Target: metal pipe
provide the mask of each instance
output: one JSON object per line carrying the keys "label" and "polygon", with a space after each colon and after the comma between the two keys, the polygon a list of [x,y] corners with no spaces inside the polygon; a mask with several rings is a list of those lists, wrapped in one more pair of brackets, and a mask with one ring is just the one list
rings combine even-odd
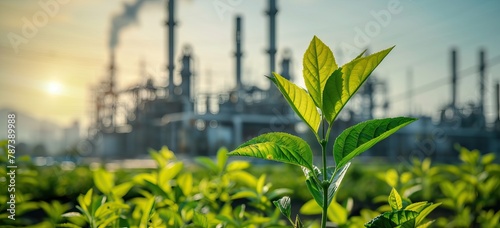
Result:
{"label": "metal pipe", "polygon": [[454,109],[456,106],[457,88],[457,53],[456,49],[452,49],[452,58],[451,62],[452,72],[452,100],[451,105]]}
{"label": "metal pipe", "polygon": [[241,16],[237,16],[236,19],[236,31],[235,35],[236,45],[235,57],[236,61],[236,91],[238,92],[238,96],[241,96],[242,85],[241,76],[242,62],[242,58],[243,54],[241,49],[242,38],[242,34],[241,23],[242,19]]}
{"label": "metal pipe", "polygon": [[485,92],[485,70],[486,66],[485,59],[485,52],[484,50],[480,50],[480,55],[479,74],[480,78],[479,81],[480,91],[480,95],[479,108],[482,115],[484,112]]}
{"label": "metal pipe", "polygon": [[269,73],[275,72],[275,56],[277,51],[276,50],[276,15],[278,11],[276,5],[276,0],[269,0],[269,8],[267,12],[266,12],[269,17],[269,48],[267,51],[268,55],[269,53],[270,61],[270,69]]}
{"label": "metal pipe", "polygon": [[174,60],[174,28],[176,24],[174,17],[174,14],[175,10],[174,5],[175,1],[173,0],[168,0],[167,8],[168,14],[168,19],[165,24],[168,28],[167,36],[168,38],[168,44],[167,48],[168,58],[168,63],[167,68],[169,72],[169,76],[168,91],[169,97],[174,95],[174,79],[173,81],[175,65]]}

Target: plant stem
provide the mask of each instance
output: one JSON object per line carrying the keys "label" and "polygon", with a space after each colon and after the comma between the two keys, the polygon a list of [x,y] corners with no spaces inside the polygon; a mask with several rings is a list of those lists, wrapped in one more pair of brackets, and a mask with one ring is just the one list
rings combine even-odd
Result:
{"label": "plant stem", "polygon": [[323,190],[323,197],[322,216],[321,227],[324,228],[326,227],[327,216],[328,204],[328,192],[329,186],[327,183],[328,179],[326,157],[326,149],[328,140],[325,138],[324,131],[324,122],[323,124],[323,139],[320,143],[322,148],[322,152],[323,172],[323,178],[321,186]]}

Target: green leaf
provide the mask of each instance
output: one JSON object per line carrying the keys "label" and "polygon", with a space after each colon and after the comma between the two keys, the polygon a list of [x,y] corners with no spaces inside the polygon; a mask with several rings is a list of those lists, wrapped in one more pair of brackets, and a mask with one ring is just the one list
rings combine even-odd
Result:
{"label": "green leaf", "polygon": [[414,219],[416,219],[416,223],[415,224],[419,225],[424,219],[427,215],[440,205],[442,204],[440,203],[434,203],[436,204],[429,203],[423,210],[419,212],[418,216]]}
{"label": "green leaf", "polygon": [[405,210],[398,210],[394,211],[386,212],[376,217],[367,223],[366,222],[365,227],[374,228],[391,228],[396,227],[405,223],[414,219],[417,217],[418,213],[413,211]]}
{"label": "green leaf", "polygon": [[196,212],[195,211],[193,219],[193,223],[198,226],[200,226],[204,228],[208,228],[209,226],[208,220],[206,216],[203,214]]}
{"label": "green leaf", "polygon": [[357,91],[372,72],[394,47],[393,47],[365,57],[358,57],[340,68],[330,76],[325,83],[325,87],[322,91],[323,101],[323,110],[325,117],[329,123],[332,123],[349,100]]}
{"label": "green leaf", "polygon": [[254,199],[258,198],[258,196],[256,192],[248,190],[241,190],[243,191],[239,191],[233,195],[231,197],[232,200],[237,199],[245,198],[250,199]]}
{"label": "green leaf", "polygon": [[291,197],[285,196],[280,199],[272,202],[278,209],[279,207],[280,212],[284,215],[290,220],[291,220],[291,202],[290,198]]}
{"label": "green leaf", "polygon": [[316,201],[311,199],[304,204],[303,205],[300,209],[300,213],[304,215],[314,215],[321,214],[322,212],[322,208],[318,205]]}
{"label": "green leaf", "polygon": [[237,155],[242,156],[246,156],[278,161],[305,167],[311,170],[313,161],[311,148],[309,146],[304,140],[296,136],[287,133],[275,132],[261,135],[254,138],[243,144],[227,155],[232,156]]}
{"label": "green leaf", "polygon": [[[319,168],[313,165],[314,173],[303,168],[304,175],[306,176],[306,185],[313,196],[315,200],[322,209],[323,205],[323,189],[320,183],[316,180],[322,180],[323,176]],[[327,205],[330,205],[335,194],[346,172],[350,165],[350,162],[337,170],[333,167],[327,167],[327,178],[330,183],[328,190],[328,199]],[[312,177],[315,173],[316,178]]]}
{"label": "green leaf", "polygon": [[323,114],[328,123],[332,125],[332,123],[343,108],[348,99],[343,103],[341,102],[344,91],[343,90],[343,85],[342,68],[338,68],[338,69],[334,71],[327,81],[323,94],[324,99],[323,102]]}
{"label": "green leaf", "polygon": [[403,207],[401,196],[399,194],[393,187],[391,191],[391,192],[388,198],[388,200],[389,204],[393,210],[395,210],[402,209]]}
{"label": "green leaf", "polygon": [[177,178],[177,183],[181,190],[185,196],[190,196],[191,193],[193,188],[193,178],[191,174],[192,173],[184,173]]}
{"label": "green leaf", "polygon": [[264,189],[266,177],[266,174],[262,174],[259,178],[257,182],[256,188],[256,192],[260,195],[262,194]]}
{"label": "green leaf", "polygon": [[152,213],[153,213],[155,205],[155,199],[156,198],[152,197],[146,201],[148,202],[142,205],[142,215],[140,221],[140,227],[148,227],[148,222]]}
{"label": "green leaf", "polygon": [[113,187],[114,187],[114,175],[111,173],[103,169],[97,169],[93,174],[95,186],[104,194],[107,195],[111,192]]}
{"label": "green leaf", "polygon": [[225,147],[222,147],[218,150],[217,155],[217,165],[219,172],[223,172],[226,165],[226,164],[228,157],[227,155],[228,151]]}
{"label": "green leaf", "polygon": [[126,182],[119,185],[118,185],[112,189],[112,192],[113,196],[118,197],[116,198],[121,198],[126,195],[128,191],[132,188],[134,184],[131,182]]}
{"label": "green leaf", "polygon": [[323,90],[328,78],[338,67],[336,63],[332,52],[329,47],[324,44],[320,39],[314,36],[310,43],[310,44],[304,55],[303,62],[303,75],[307,90],[318,108],[322,109],[323,101]]}
{"label": "green leaf", "polygon": [[316,135],[317,133],[321,119],[318,111],[313,100],[306,91],[286,79],[277,73],[273,73],[274,78],[270,78],[275,84],[281,92],[289,104],[295,112],[309,127]]}
{"label": "green leaf", "polygon": [[247,168],[250,167],[250,163],[247,161],[233,161],[227,165],[227,171],[229,172],[233,171],[242,170]]}
{"label": "green leaf", "polygon": [[339,203],[337,203],[334,199],[329,206],[328,208],[327,215],[328,219],[333,222],[335,222],[340,228],[348,222],[348,216],[349,214],[346,208],[342,207]]}
{"label": "green leaf", "polygon": [[322,187],[318,180],[319,180],[318,177],[321,172],[316,166],[313,166],[313,170],[305,169],[307,168],[302,168],[303,171],[306,178],[306,185],[314,200],[320,207],[321,208],[323,204],[323,194]]}
{"label": "green leaf", "polygon": [[334,148],[334,156],[337,163],[337,167],[341,167],[351,160],[351,159],[365,151],[380,141],[386,138],[401,128],[416,120],[415,118],[401,117],[391,118],[371,120],[360,123],[343,131],[335,141]]}
{"label": "green leaf", "polygon": [[172,163],[166,166],[161,168],[158,174],[158,186],[162,186],[163,184],[167,183],[180,173],[183,167],[183,163],[181,162],[175,162],[177,163]]}

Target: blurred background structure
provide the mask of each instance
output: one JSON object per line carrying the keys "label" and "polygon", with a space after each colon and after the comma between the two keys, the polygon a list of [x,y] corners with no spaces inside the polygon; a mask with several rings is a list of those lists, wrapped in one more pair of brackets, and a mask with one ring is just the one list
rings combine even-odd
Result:
{"label": "blurred background structure", "polygon": [[[315,33],[328,45],[332,45],[338,34],[340,42],[331,46],[339,62],[344,63],[365,49],[378,50],[397,44],[396,48],[373,74],[335,122],[334,136],[347,127],[364,120],[401,114],[418,117],[417,121],[370,150],[365,156],[383,157],[394,162],[405,162],[412,156],[433,158],[444,162],[456,160],[455,144],[488,152],[500,152],[500,105],[499,97],[500,31],[492,29],[500,18],[497,14],[500,4],[493,1],[478,3],[471,9],[468,3],[448,4],[425,1],[389,1],[385,4],[370,3],[360,8],[343,4],[345,10],[327,1],[316,2],[263,0],[254,6],[248,1],[227,1],[135,0],[126,2],[108,24],[108,33],[96,37],[106,37],[108,41],[95,53],[85,50],[95,42],[93,32],[81,37],[71,37],[61,28],[51,28],[51,23],[64,23],[65,10],[83,3],[64,3],[54,0],[41,3],[21,19],[20,27],[6,25],[19,18],[9,18],[2,29],[2,54],[0,114],[0,129],[6,129],[6,114],[12,112],[17,114],[18,138],[26,153],[36,155],[121,158],[144,157],[149,148],[157,149],[164,145],[185,156],[214,155],[219,147],[225,146],[231,149],[254,136],[271,131],[284,131],[314,140],[274,86],[268,85],[264,76],[276,71],[288,79],[303,85],[301,74],[302,54]],[[60,59],[49,64],[34,63],[38,70],[49,65],[55,69],[69,67],[66,57],[78,59],[83,65],[92,64],[84,73],[96,75],[84,85],[76,78],[81,76],[76,67],[73,76],[35,77],[26,65],[39,59]],[[45,37],[49,29],[51,39],[61,43],[59,48],[37,44],[37,36]],[[47,81],[46,90],[52,96],[45,99],[22,89],[34,89]],[[92,3],[97,15],[110,16],[104,9],[113,7]],[[8,2],[3,8],[21,8],[30,3]],[[80,30],[89,31],[96,21],[78,24]],[[130,33],[128,28],[147,27],[146,36],[138,36],[141,30]],[[430,15],[429,21],[418,20],[420,24],[408,24],[420,15]],[[87,47],[83,49],[73,44],[66,46],[74,38]],[[51,103],[60,94],[66,95],[67,101]],[[153,65],[140,55],[145,53],[152,53]],[[83,105],[86,111],[68,112],[76,105]],[[57,81],[64,77],[72,77],[65,86]],[[307,15],[287,14],[298,10],[311,13]],[[93,55],[100,56],[98,63],[86,58]],[[64,113],[64,121],[58,121],[57,112]],[[30,46],[49,47],[41,51]],[[455,18],[440,18],[439,13],[447,15]],[[200,33],[188,33],[188,29],[195,29]],[[285,35],[279,32],[282,28],[290,33]],[[71,87],[85,92],[73,93]],[[317,8],[331,8],[324,11],[316,12]],[[37,117],[37,109],[46,114]],[[4,138],[7,131],[1,131],[0,138]],[[462,58],[470,62],[463,67]],[[160,28],[157,24],[166,17]],[[456,38],[464,33],[470,36]],[[126,39],[132,35],[134,42]],[[256,17],[262,24],[255,24]],[[77,11],[72,17],[80,17]],[[49,113],[43,109],[55,109]],[[450,7],[446,12],[438,11]]]}

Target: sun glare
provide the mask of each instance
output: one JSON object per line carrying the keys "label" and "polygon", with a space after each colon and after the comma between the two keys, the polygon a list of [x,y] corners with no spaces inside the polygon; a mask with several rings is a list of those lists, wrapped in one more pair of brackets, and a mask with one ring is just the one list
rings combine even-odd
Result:
{"label": "sun glare", "polygon": [[57,95],[61,94],[62,90],[62,85],[58,82],[52,81],[47,84],[46,89],[49,94]]}

